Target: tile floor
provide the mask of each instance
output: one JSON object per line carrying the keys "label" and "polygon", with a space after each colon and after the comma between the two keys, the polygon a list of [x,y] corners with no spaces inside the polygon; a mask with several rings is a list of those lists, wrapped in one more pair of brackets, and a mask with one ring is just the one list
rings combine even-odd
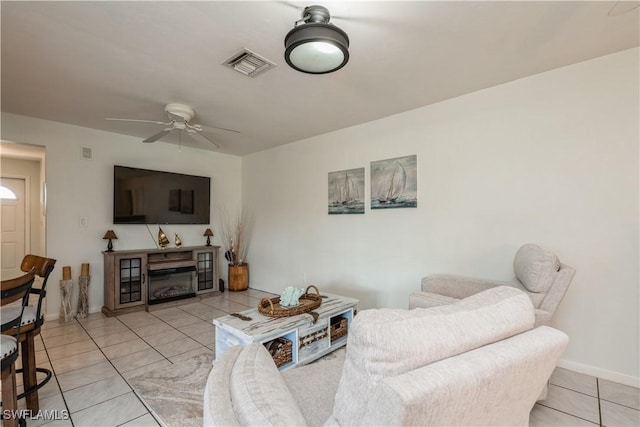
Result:
{"label": "tile floor", "polygon": [[[48,320],[36,342],[38,366],[51,368],[55,376],[40,392],[40,409],[66,419],[51,420],[44,417],[28,420],[28,426],[159,426],[158,422],[128,384],[127,380],[142,373],[177,363],[182,359],[205,353],[213,353],[215,340],[212,319],[232,313],[256,307],[261,297],[270,295],[257,290],[250,289],[240,293],[227,292],[198,302],[151,312],[139,312],[108,318],[99,313],[92,314],[87,318],[66,323]],[[532,426],[640,426],[640,390],[559,368],[552,375],[548,399],[534,407],[530,420]],[[19,407],[24,409],[24,400],[20,400]]]}

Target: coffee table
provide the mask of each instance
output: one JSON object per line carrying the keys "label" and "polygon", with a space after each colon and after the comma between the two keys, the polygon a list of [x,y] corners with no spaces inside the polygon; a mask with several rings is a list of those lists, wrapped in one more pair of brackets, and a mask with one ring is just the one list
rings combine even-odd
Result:
{"label": "coffee table", "polygon": [[[355,299],[327,293],[322,293],[322,303],[314,312],[319,315],[315,324],[313,315],[307,313],[288,317],[273,318],[262,315],[257,308],[239,312],[239,316],[229,315],[213,320],[216,330],[216,359],[220,357],[227,349],[235,345],[241,345],[245,346],[253,342],[260,342],[269,347],[274,340],[287,340],[291,342],[291,355],[286,362],[279,365],[279,369],[283,370],[306,364],[319,358],[345,345],[349,329],[359,301]],[[244,321],[240,316],[251,319]]]}

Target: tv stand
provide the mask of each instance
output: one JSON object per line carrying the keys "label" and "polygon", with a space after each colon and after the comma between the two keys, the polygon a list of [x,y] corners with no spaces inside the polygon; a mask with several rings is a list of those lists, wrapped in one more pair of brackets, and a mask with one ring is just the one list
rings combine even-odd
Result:
{"label": "tv stand", "polygon": [[[104,305],[101,311],[109,317],[135,311],[145,310],[149,311],[199,300],[205,297],[211,296],[218,292],[219,271],[218,264],[219,246],[197,246],[160,249],[146,249],[103,252],[104,264]],[[161,279],[171,279],[171,285],[164,285]]]}

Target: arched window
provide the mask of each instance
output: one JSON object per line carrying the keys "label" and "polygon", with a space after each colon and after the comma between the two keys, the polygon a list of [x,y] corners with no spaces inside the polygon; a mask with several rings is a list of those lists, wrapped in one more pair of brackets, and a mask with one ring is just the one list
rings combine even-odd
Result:
{"label": "arched window", "polygon": [[16,200],[17,198],[16,194],[11,190],[8,188],[4,186],[0,186],[0,199],[12,200]]}

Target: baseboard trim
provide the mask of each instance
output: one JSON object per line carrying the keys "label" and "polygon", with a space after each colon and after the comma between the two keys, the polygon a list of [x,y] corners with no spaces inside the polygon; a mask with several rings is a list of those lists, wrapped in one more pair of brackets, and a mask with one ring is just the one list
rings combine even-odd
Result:
{"label": "baseboard trim", "polygon": [[576,372],[596,377],[602,379],[638,388],[640,388],[640,378],[601,368],[569,360],[561,359],[558,364],[558,367],[564,368]]}
{"label": "baseboard trim", "polygon": [[[51,321],[56,320],[60,318],[60,316],[59,312],[55,312],[57,313],[51,313],[45,314],[45,321]],[[94,313],[101,312],[102,306],[92,306],[94,307],[89,307],[89,312],[90,314]],[[75,311],[72,316],[75,317]]]}

